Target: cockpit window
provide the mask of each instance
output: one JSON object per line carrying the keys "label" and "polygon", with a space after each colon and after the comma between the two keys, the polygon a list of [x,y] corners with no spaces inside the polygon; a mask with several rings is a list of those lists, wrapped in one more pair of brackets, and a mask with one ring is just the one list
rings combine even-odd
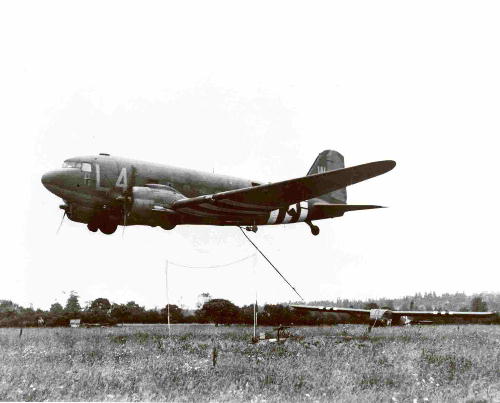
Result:
{"label": "cockpit window", "polygon": [[81,162],[71,161],[65,161],[62,167],[65,168],[77,168],[81,169]]}
{"label": "cockpit window", "polygon": [[81,171],[89,173],[92,172],[92,165],[89,163],[85,162],[69,161],[65,161],[62,166],[62,168],[76,168],[81,170]]}

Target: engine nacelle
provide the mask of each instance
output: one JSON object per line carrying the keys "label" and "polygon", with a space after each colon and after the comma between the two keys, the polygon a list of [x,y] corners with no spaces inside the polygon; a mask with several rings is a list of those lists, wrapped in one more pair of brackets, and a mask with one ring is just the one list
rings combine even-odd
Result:
{"label": "engine nacelle", "polygon": [[141,187],[137,186],[132,188],[132,200],[131,213],[134,215],[146,218],[153,217],[155,213],[160,212],[175,214],[170,208],[173,203],[186,197],[170,186],[162,185],[146,185],[148,186]]}
{"label": "engine nacelle", "polygon": [[92,218],[95,214],[95,210],[92,208],[77,205],[73,204],[61,206],[62,209],[66,211],[67,217],[72,221],[83,223],[89,223]]}

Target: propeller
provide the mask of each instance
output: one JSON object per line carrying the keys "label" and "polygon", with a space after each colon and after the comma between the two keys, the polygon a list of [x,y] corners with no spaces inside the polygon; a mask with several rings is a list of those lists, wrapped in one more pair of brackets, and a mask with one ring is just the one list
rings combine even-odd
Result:
{"label": "propeller", "polygon": [[127,198],[126,195],[123,199],[123,223],[122,234],[122,238],[124,238],[124,236],[126,224],[128,214],[127,207]]}
{"label": "propeller", "polygon": [[64,219],[66,216],[67,213],[68,212],[64,211],[63,215],[57,230],[56,232],[56,236],[58,234],[62,226]]}
{"label": "propeller", "polygon": [[129,209],[131,206],[133,201],[132,198],[132,189],[135,185],[136,174],[136,170],[135,166],[132,166],[131,169],[129,184],[127,188],[123,194],[123,204],[122,208],[123,212],[123,220],[122,239],[124,236],[125,230],[127,223],[127,218],[129,214]]}

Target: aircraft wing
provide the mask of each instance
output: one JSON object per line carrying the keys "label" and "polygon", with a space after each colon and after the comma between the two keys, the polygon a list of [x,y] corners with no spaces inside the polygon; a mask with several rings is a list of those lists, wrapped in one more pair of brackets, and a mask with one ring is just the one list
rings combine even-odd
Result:
{"label": "aircraft wing", "polygon": [[337,313],[344,313],[360,315],[358,314],[370,316],[370,310],[363,309],[347,308],[336,307],[320,306],[296,305],[291,305],[289,306],[297,310],[310,311],[330,312]]}
{"label": "aircraft wing", "polygon": [[182,213],[200,215],[207,214],[207,209],[216,214],[226,213],[231,214],[266,214],[273,210],[316,197],[377,176],[392,170],[396,164],[394,161],[388,160],[369,163],[279,182],[196,197],[179,200],[174,203],[171,208]]}
{"label": "aircraft wing", "polygon": [[384,309],[376,309],[368,310],[364,309],[344,308],[321,306],[295,305],[289,305],[294,308],[301,310],[340,313],[346,313],[367,315],[371,318],[378,318],[384,316],[408,316],[413,318],[428,319],[439,317],[453,317],[466,319],[481,318],[488,318],[497,315],[497,312],[468,312],[446,311],[403,311]]}

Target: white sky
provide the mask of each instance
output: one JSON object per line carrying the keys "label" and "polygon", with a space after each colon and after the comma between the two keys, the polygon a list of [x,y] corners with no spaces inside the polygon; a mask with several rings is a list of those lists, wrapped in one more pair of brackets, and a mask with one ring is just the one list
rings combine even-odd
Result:
{"label": "white sky", "polygon": [[[326,148],[343,152],[348,166],[388,158],[399,163],[391,173],[348,188],[348,202],[389,205],[385,210],[348,213],[341,219],[318,221],[322,233],[314,238],[305,224],[261,228],[253,238],[307,300],[402,296],[420,291],[453,292],[499,291],[500,277],[498,250],[499,232],[498,139],[500,132],[500,6],[498,2],[426,1],[356,2],[243,2],[231,1],[138,2],[40,2],[4,1],[0,3],[0,117],[3,231],[0,299],[11,299],[20,304],[48,308],[56,299],[64,304],[68,290],[77,290],[82,302],[104,296],[118,303],[133,300],[149,308],[165,304],[164,268],[166,259],[189,265],[222,264],[254,253],[237,228],[181,226],[170,232],[143,227],[128,228],[123,239],[119,230],[112,237],[88,232],[84,225],[66,221],[58,236],[56,232],[62,213],[59,200],[40,184],[42,173],[57,167],[68,157],[101,152],[267,181],[304,176],[317,154]],[[251,302],[255,293],[252,259],[230,268],[209,271],[189,270],[173,267],[169,270],[171,301],[194,307],[197,295],[204,292],[242,304]],[[292,292],[261,258],[256,259],[259,301],[277,302],[297,299]]]}

